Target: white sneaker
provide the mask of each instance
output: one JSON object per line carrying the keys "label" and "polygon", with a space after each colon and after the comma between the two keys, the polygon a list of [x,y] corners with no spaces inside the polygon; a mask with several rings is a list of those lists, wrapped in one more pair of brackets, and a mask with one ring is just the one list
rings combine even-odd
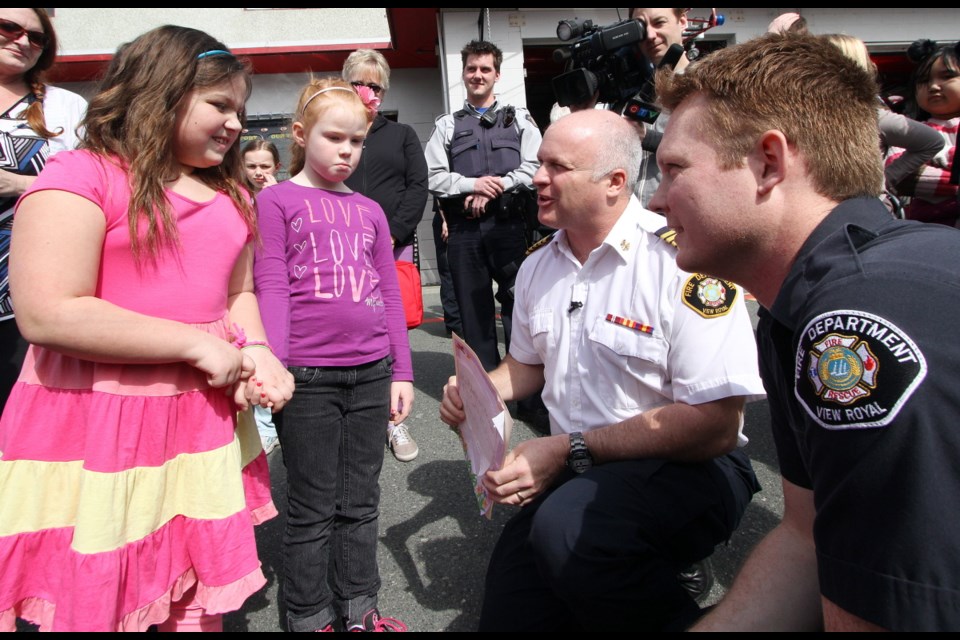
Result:
{"label": "white sneaker", "polygon": [[408,462],[414,460],[418,454],[418,445],[410,435],[407,427],[402,423],[395,425],[389,425],[387,432],[387,443],[397,460],[404,462]]}
{"label": "white sneaker", "polygon": [[262,447],[266,455],[268,455],[274,450],[280,446],[279,440],[277,436],[269,436],[261,439]]}

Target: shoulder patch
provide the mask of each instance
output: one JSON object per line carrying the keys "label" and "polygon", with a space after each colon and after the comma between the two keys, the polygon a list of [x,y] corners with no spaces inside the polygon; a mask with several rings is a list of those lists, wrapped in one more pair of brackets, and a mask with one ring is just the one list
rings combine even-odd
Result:
{"label": "shoulder patch", "polygon": [[739,296],[739,290],[737,286],[730,282],[702,274],[694,274],[687,280],[682,292],[684,304],[703,317],[709,319],[725,316],[731,311]]}
{"label": "shoulder patch", "polygon": [[927,375],[927,366],[924,356],[909,336],[890,321],[861,311],[837,310],[819,316],[810,321],[801,336],[796,356],[795,395],[811,418],[828,431],[885,427],[891,423]]}
{"label": "shoulder patch", "polygon": [[554,238],[554,234],[551,234],[543,238],[532,245],[527,249],[525,256],[529,256],[540,249],[549,244]]}
{"label": "shoulder patch", "polygon": [[677,247],[676,238],[677,234],[675,230],[670,227],[664,227],[656,232],[656,235],[661,239],[674,247]]}

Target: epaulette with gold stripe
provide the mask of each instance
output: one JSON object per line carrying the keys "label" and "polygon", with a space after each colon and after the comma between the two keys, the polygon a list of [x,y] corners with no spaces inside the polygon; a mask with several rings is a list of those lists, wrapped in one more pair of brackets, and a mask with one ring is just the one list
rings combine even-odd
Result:
{"label": "epaulette with gold stripe", "polygon": [[677,248],[676,237],[677,234],[675,230],[669,227],[664,227],[656,232],[656,235],[667,243]]}
{"label": "epaulette with gold stripe", "polygon": [[553,239],[554,235],[550,234],[535,243],[528,248],[525,255],[529,256],[543,247],[550,243]]}

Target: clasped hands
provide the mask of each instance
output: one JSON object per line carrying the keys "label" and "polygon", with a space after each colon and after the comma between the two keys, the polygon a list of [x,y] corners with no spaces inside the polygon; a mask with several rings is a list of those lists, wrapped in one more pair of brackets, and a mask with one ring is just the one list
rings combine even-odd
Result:
{"label": "clasped hands", "polygon": [[495,176],[484,176],[476,179],[474,186],[474,193],[466,197],[464,202],[464,206],[466,217],[471,219],[479,217],[485,213],[487,205],[493,200],[503,195],[504,189],[502,178]]}

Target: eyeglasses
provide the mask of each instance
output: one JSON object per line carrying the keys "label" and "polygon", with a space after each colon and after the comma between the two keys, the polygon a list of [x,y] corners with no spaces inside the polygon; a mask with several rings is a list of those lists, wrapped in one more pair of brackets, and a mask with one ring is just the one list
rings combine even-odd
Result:
{"label": "eyeglasses", "polygon": [[13,41],[20,39],[26,33],[29,44],[35,48],[44,50],[49,42],[49,38],[45,33],[38,31],[29,31],[16,22],[0,19],[0,35]]}
{"label": "eyeglasses", "polygon": [[359,81],[353,81],[349,84],[356,88],[363,86],[365,86],[370,89],[376,94],[381,93],[384,89],[382,86],[375,83],[366,83]]}

